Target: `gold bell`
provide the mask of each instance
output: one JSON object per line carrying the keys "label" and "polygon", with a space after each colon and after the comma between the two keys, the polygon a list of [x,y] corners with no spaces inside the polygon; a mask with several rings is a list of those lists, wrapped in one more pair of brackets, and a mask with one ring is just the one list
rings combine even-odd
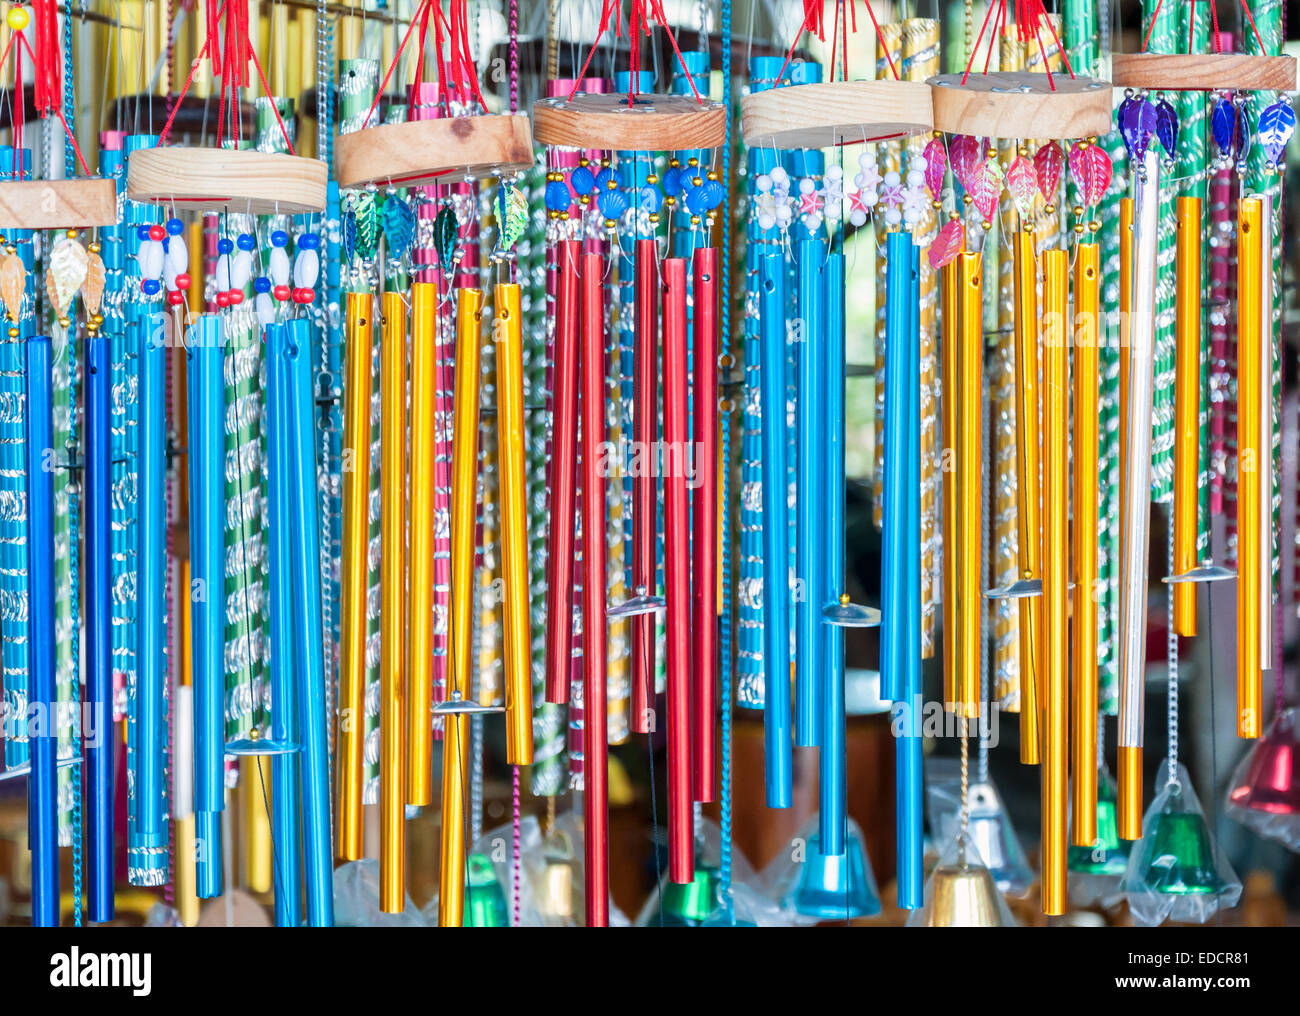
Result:
{"label": "gold bell", "polygon": [[984,866],[965,863],[953,863],[938,866],[932,874],[926,904],[915,923],[921,926],[936,927],[997,927],[1013,925],[1014,921],[1000,894],[990,871]]}
{"label": "gold bell", "polygon": [[569,853],[547,850],[545,857],[545,866],[542,891],[541,908],[547,918],[566,922],[574,918],[574,858]]}

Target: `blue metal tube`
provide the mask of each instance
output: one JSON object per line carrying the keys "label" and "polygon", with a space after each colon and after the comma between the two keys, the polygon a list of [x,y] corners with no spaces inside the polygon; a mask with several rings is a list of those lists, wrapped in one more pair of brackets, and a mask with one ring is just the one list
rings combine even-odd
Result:
{"label": "blue metal tube", "polygon": [[192,682],[194,689],[194,751],[197,895],[204,899],[222,894],[222,844],[221,813],[224,808],[224,740],[223,717],[225,622],[224,522],[225,494],[223,338],[222,323],[215,315],[200,315],[189,330],[189,408],[191,572],[192,620]]}
{"label": "blue metal tube", "polygon": [[846,834],[846,720],[843,628],[820,620],[821,608],[836,601],[844,588],[845,546],[844,518],[845,510],[844,460],[845,452],[845,265],[843,253],[830,254],[824,271],[826,290],[824,446],[825,476],[825,559],[824,590],[812,600],[821,624],[823,654],[820,659],[822,701],[819,764],[819,846],[826,857],[844,854]]}
{"label": "blue metal tube", "polygon": [[106,922],[114,918],[114,753],[112,647],[111,548],[111,365],[109,339],[101,330],[89,335],[86,342],[85,428],[86,482],[86,575],[85,579],[87,656],[86,699],[90,710],[82,754],[86,761],[89,892],[89,921]]}
{"label": "blue metal tube", "polygon": [[59,857],[57,838],[57,748],[55,675],[53,489],[50,461],[52,446],[52,386],[49,336],[30,336],[26,342],[26,488],[28,512],[28,561],[27,588],[29,607],[29,695],[35,722],[29,730],[31,763],[29,782],[29,836],[32,870],[32,924],[38,927],[58,927],[60,914]]}
{"label": "blue metal tube", "polygon": [[[269,543],[270,565],[271,713],[272,737],[275,741],[298,743],[298,732],[291,594],[294,587],[290,570],[292,488],[289,451],[288,370],[283,354],[288,326],[273,323],[265,328],[268,427]],[[277,926],[296,927],[300,923],[301,899],[299,759],[298,753],[277,754],[272,758],[275,913]]]}
{"label": "blue metal tube", "polygon": [[785,264],[782,252],[761,255],[759,262],[759,290],[762,339],[762,450],[764,658],[765,762],[767,807],[790,808],[793,799],[791,690],[789,660],[789,610],[786,446],[785,335]]}
{"label": "blue metal tube", "polygon": [[811,235],[803,224],[797,225],[797,320],[800,331],[795,344],[797,360],[797,470],[796,519],[795,682],[795,745],[802,747],[816,746],[820,742],[823,626],[821,618],[826,569],[825,438],[825,314],[826,291],[822,273],[826,252],[821,230]]}
{"label": "blue metal tube", "polygon": [[159,312],[146,317],[140,352],[138,399],[140,416],[139,475],[139,520],[138,647],[134,765],[137,846],[164,850],[167,844],[165,788],[163,770],[165,732],[163,703],[166,678],[166,599],[164,595],[166,573],[165,426],[165,315]]}
{"label": "blue metal tube", "polygon": [[332,869],[330,827],[328,734],[325,705],[326,694],[322,651],[321,602],[314,413],[310,358],[310,332],[306,320],[298,319],[288,324],[283,355],[288,383],[290,505],[297,523],[292,529],[290,576],[299,595],[293,598],[293,628],[302,750],[303,832],[307,925],[315,927],[333,925]]}
{"label": "blue metal tube", "polygon": [[905,466],[908,402],[904,375],[910,296],[908,234],[894,231],[886,237],[885,419],[883,428],[882,549],[880,656],[881,698],[895,702],[904,696],[901,648],[902,598],[904,594],[905,513],[907,472]]}
{"label": "blue metal tube", "polygon": [[922,738],[920,538],[919,288],[919,249],[907,234],[899,234],[905,238],[908,273],[907,327],[899,358],[891,357],[891,373],[898,369],[905,379],[907,411],[903,419],[907,429],[905,477],[904,483],[906,494],[902,568],[905,578],[903,602],[897,605],[902,617],[899,649],[907,724],[902,736],[897,738],[897,774],[896,778],[898,842],[897,857],[898,906],[903,909],[918,909],[923,903],[922,783]]}

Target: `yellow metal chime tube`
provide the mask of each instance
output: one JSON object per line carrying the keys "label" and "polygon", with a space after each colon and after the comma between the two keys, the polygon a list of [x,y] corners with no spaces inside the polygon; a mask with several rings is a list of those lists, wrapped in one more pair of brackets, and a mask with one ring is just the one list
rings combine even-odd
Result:
{"label": "yellow metal chime tube", "polygon": [[[1014,318],[1016,365],[1017,489],[1018,542],[1021,580],[1041,579],[1040,551],[1041,547],[1040,510],[1038,328],[1034,234],[1024,228],[1013,236]],[[1021,706],[1020,762],[1035,765],[1040,761],[1040,721],[1043,642],[1043,605],[1041,595],[1019,599],[1020,671]]]}
{"label": "yellow metal chime tube", "polygon": [[405,559],[406,539],[405,514],[406,482],[406,311],[402,293],[385,291],[382,298],[383,330],[381,349],[381,663],[381,731],[380,786],[381,811],[380,902],[384,913],[400,913],[405,907],[405,733],[407,718],[404,703],[405,617],[406,583]]}
{"label": "yellow metal chime tube", "polygon": [[1050,915],[1063,914],[1066,906],[1068,701],[1067,692],[1068,488],[1067,484],[1068,440],[1068,359],[1067,342],[1069,255],[1065,249],[1052,249],[1043,253],[1043,509],[1043,625],[1044,641],[1042,685],[1042,846],[1041,857],[1043,913]]}
{"label": "yellow metal chime tube", "polygon": [[1097,467],[1099,438],[1097,408],[1099,397],[1098,365],[1099,319],[1099,246],[1093,242],[1076,247],[1074,274],[1074,324],[1073,573],[1075,584],[1073,603],[1071,729],[1072,749],[1071,816],[1072,844],[1091,847],[1096,837],[1098,684],[1097,661],[1097,612],[1098,484]]}
{"label": "yellow metal chime tube", "polygon": [[[1199,448],[1201,309],[1202,296],[1201,233],[1202,211],[1201,200],[1196,197],[1178,197],[1176,207],[1177,231],[1176,264],[1176,343],[1173,554],[1173,574],[1182,575],[1196,566]],[[1197,585],[1189,581],[1173,584],[1173,629],[1179,636],[1195,636],[1197,627],[1196,607]]]}
{"label": "yellow metal chime tube", "polygon": [[1252,738],[1259,736],[1262,683],[1260,642],[1261,612],[1261,479],[1263,455],[1272,453],[1262,447],[1261,400],[1264,325],[1259,297],[1262,266],[1263,202],[1254,195],[1239,202],[1238,245],[1238,337],[1237,438],[1238,447],[1237,516],[1238,520],[1237,641],[1237,728],[1239,737]]}
{"label": "yellow metal chime tube", "polygon": [[408,591],[410,611],[408,668],[407,673],[407,738],[406,803],[419,806],[432,804],[432,652],[434,628],[434,515],[436,358],[435,354],[438,296],[436,283],[418,281],[412,285],[412,311],[410,361],[410,518]]}
{"label": "yellow metal chime tube", "polygon": [[498,411],[498,452],[501,484],[504,590],[505,696],[507,739],[507,761],[513,765],[527,765],[533,762],[532,709],[528,568],[524,443],[523,381],[520,285],[512,284],[497,285],[495,326]]}
{"label": "yellow metal chime tube", "polygon": [[[456,373],[453,434],[451,540],[451,636],[449,644],[449,674],[452,702],[467,702],[471,691],[473,590],[476,526],[477,453],[479,420],[480,352],[479,333],[484,293],[477,288],[461,288],[457,295]],[[442,820],[439,916],[440,926],[462,926],[466,854],[464,793],[468,782],[469,752],[469,717],[459,711],[445,718],[443,749]]]}
{"label": "yellow metal chime tube", "polygon": [[960,346],[960,287],[957,260],[953,260],[940,269],[941,315],[943,330],[941,356],[942,497],[943,557],[943,679],[945,708],[953,709],[959,701],[957,686],[958,658],[956,654],[957,638],[957,598],[958,566],[957,535],[959,494],[956,461],[958,455],[956,422],[958,409]]}
{"label": "yellow metal chime tube", "polygon": [[982,702],[980,686],[981,658],[981,626],[985,599],[981,590],[982,520],[982,396],[983,390],[982,253],[961,253],[956,260],[960,310],[959,387],[959,407],[957,424],[960,440],[958,461],[959,539],[957,546],[961,564],[958,582],[961,593],[957,612],[959,669],[957,689],[962,715],[967,718],[978,717]]}
{"label": "yellow metal chime tube", "polygon": [[368,508],[369,496],[371,376],[373,332],[373,296],[367,292],[346,294],[345,329],[347,388],[342,455],[343,540],[341,590],[342,615],[339,708],[337,738],[338,810],[337,854],[341,860],[357,860],[363,856],[363,812],[362,807],[367,583]]}

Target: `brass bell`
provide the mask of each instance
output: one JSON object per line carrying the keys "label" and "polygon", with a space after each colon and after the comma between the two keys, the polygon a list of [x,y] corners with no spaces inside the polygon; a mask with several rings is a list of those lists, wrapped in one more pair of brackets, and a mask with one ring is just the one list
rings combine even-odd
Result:
{"label": "brass bell", "polygon": [[982,865],[959,862],[938,866],[931,875],[926,902],[914,924],[928,927],[991,927],[1014,926],[1015,922],[999,892],[992,873]]}
{"label": "brass bell", "polygon": [[574,859],[571,854],[548,849],[544,856],[545,864],[540,904],[545,916],[566,923],[574,917]]}

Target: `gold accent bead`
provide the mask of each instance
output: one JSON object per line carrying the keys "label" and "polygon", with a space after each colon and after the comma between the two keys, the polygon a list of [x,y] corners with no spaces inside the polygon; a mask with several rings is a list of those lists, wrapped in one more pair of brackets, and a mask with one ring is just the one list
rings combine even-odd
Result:
{"label": "gold accent bead", "polygon": [[1044,206],[1044,212],[1048,215],[1054,215],[1056,210],[1054,204],[1049,203]]}
{"label": "gold accent bead", "polygon": [[1083,217],[1085,209],[1081,206],[1077,205],[1072,208],[1072,214],[1076,217]]}

